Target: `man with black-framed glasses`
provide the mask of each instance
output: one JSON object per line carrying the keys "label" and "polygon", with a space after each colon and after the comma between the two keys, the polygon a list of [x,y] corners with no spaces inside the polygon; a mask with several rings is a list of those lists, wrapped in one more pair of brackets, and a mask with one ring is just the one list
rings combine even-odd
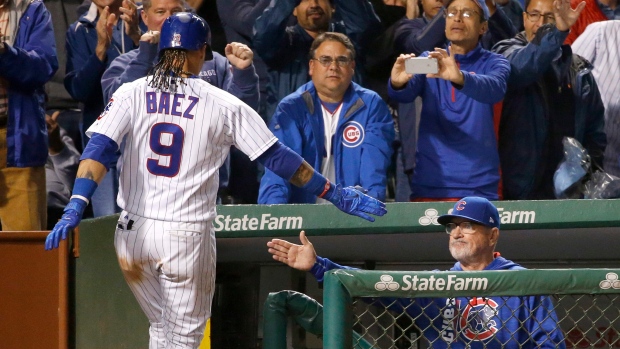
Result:
{"label": "man with black-framed glasses", "polygon": [[[356,52],[352,41],[343,33],[327,32],[320,35],[313,41],[309,56],[309,73],[311,80],[281,101],[269,125],[270,129],[279,140],[301,156],[331,181],[340,183],[344,186],[361,186],[367,190],[367,194],[383,201],[386,194],[387,171],[391,158],[394,135],[393,121],[386,104],[376,92],[363,88],[352,81],[356,66],[355,60]],[[267,169],[261,181],[258,204],[313,203],[326,203],[314,194],[302,192]]]}
{"label": "man with black-framed glasses", "polygon": [[569,45],[563,45],[571,27],[575,23],[585,5],[585,1],[572,10],[569,0],[528,0],[523,14],[525,30],[511,39],[500,41],[492,50],[503,55],[510,61],[511,72],[501,114],[499,133],[499,150],[502,169],[504,199],[519,200],[555,199],[553,179],[554,174],[564,155],[562,141],[564,137],[572,137],[581,143],[587,151],[595,168],[603,167],[603,155],[607,142],[604,130],[604,108],[596,82],[591,72],[592,66],[588,61],[573,53]]}

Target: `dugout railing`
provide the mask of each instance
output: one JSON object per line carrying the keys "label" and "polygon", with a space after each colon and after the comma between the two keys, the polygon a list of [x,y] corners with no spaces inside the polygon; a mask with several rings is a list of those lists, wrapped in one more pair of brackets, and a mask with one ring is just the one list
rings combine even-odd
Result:
{"label": "dugout railing", "polygon": [[325,275],[324,294],[323,347],[333,349],[354,348],[357,340],[351,335],[354,330],[374,348],[614,348],[620,347],[618,332],[620,325],[620,269],[552,269],[546,270],[485,271],[477,272],[424,272],[341,270],[330,271]]}
{"label": "dugout railing", "polygon": [[[275,236],[298,242],[299,231],[304,229],[321,255],[343,264],[370,267],[361,263],[371,258],[379,270],[398,263],[423,263],[422,270],[446,267],[454,263],[447,248],[447,236],[436,222],[437,216],[448,212],[454,203],[438,202],[433,203],[387,203],[388,214],[371,223],[356,217],[344,214],[331,205],[244,205],[218,206],[214,224],[217,238],[218,284],[223,296],[230,290],[240,290],[239,281],[249,280],[244,289],[248,292],[241,298],[231,294],[230,307],[219,297],[215,297],[212,338],[215,343],[223,338],[236,343],[248,338],[246,347],[256,347],[262,336],[260,329],[262,306],[268,293],[298,287],[288,267],[274,263],[266,249],[265,243]],[[529,267],[545,268],[549,261],[555,268],[598,267],[620,267],[620,255],[614,246],[620,246],[620,200],[556,200],[552,201],[499,201],[495,203],[500,210],[501,236],[498,247],[503,256]],[[76,338],[70,340],[77,349],[148,348],[148,323],[122,276],[114,250],[114,234],[118,215],[82,221],[80,228],[80,257],[75,262],[75,297],[72,303],[75,322],[72,328]],[[321,301],[318,291],[299,288]],[[232,270],[235,278],[226,274]],[[213,347],[227,348],[226,344]],[[222,330],[235,330],[222,334]]]}

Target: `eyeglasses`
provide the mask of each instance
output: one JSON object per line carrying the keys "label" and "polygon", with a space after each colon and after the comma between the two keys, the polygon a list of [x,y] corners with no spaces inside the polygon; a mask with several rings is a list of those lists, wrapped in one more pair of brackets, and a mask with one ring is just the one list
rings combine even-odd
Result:
{"label": "eyeglasses", "polygon": [[480,15],[479,13],[471,9],[463,9],[459,10],[454,8],[450,8],[446,10],[445,9],[445,13],[448,18],[453,18],[457,17],[460,13],[463,18],[472,18],[475,14]]}
{"label": "eyeglasses", "polygon": [[458,226],[463,234],[472,234],[476,232],[474,227],[472,223],[467,221],[462,222],[457,224],[455,223],[447,223],[445,226],[445,230],[448,235],[451,235],[452,233],[457,227]]}
{"label": "eyeglasses", "polygon": [[319,62],[323,67],[330,67],[333,62],[335,61],[338,67],[345,67],[349,65],[352,61],[351,58],[344,56],[340,56],[335,59],[333,57],[327,56],[321,56],[317,59],[316,58],[312,59],[315,60]]}
{"label": "eyeglasses", "polygon": [[553,13],[542,15],[541,13],[535,12],[526,12],[527,18],[532,22],[538,22],[541,17],[545,18],[544,19],[543,22],[546,23],[555,23],[555,17]]}

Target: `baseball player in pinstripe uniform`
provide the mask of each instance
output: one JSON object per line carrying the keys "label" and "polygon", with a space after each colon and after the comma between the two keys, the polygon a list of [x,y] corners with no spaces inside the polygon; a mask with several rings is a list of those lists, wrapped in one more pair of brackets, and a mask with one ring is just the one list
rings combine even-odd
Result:
{"label": "baseball player in pinstripe uniform", "polygon": [[118,203],[122,209],[115,235],[115,246],[119,263],[128,284],[150,322],[150,348],[197,348],[202,338],[205,324],[211,313],[211,303],[214,290],[216,256],[214,231],[212,221],[216,215],[215,202],[218,183],[217,171],[233,145],[277,174],[331,202],[343,211],[373,221],[369,214],[382,215],[386,213],[384,204],[355,189],[333,185],[296,154],[277,140],[255,111],[235,97],[196,77],[205,58],[207,33],[205,20],[196,15],[180,11],[164,21],[160,36],[160,59],[149,76],[124,85],[116,91],[104,111],[88,131],[91,139],[83,154],[72,196],[63,216],[46,240],[46,249],[56,248],[69,231],[77,226],[90,197],[105,174],[111,157],[124,139]]}
{"label": "baseball player in pinstripe uniform", "polygon": [[617,83],[620,79],[620,20],[611,20],[589,24],[585,30],[571,45],[574,54],[578,54],[592,63],[592,73],[597,83],[605,111],[605,133],[607,137],[607,144],[604,155],[603,167],[607,173],[620,177],[620,84]]}

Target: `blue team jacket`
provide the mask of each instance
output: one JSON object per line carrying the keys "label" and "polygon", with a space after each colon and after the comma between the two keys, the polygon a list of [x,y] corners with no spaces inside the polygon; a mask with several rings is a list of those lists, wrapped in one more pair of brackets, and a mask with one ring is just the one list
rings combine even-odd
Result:
{"label": "blue team jacket", "polygon": [[9,82],[8,93],[9,118],[7,128],[7,167],[29,167],[44,166],[48,155],[48,137],[45,119],[45,99],[44,84],[50,80],[58,68],[58,64],[51,16],[41,0],[33,0],[23,14],[19,21],[19,26],[13,46],[6,45],[6,50],[0,57],[0,75]]}
{"label": "blue team jacket", "polygon": [[[256,110],[259,102],[258,77],[253,66],[242,70],[232,67],[226,58],[217,52],[213,52],[213,59],[205,62],[199,75],[204,80],[215,86],[232,94]],[[105,71],[101,79],[101,85],[103,89],[103,97],[106,101],[110,99],[115,91],[124,83],[131,82],[146,76],[158,60],[158,45],[140,41],[139,48],[119,56],[110,65]]]}
{"label": "blue team jacket", "polygon": [[[419,137],[414,174],[412,182],[413,196],[443,198],[473,195],[482,196],[492,200],[498,199],[499,172],[499,160],[493,115],[493,104],[502,100],[506,91],[510,68],[508,61],[501,55],[487,51],[479,46],[465,55],[456,54],[455,59],[465,78],[464,86],[458,89],[447,80],[431,78],[419,74],[414,76],[402,90],[394,90],[389,82],[388,95],[396,101],[410,103],[418,96],[422,96],[423,104],[419,129]],[[427,51],[421,56],[428,56]]]}
{"label": "blue team jacket", "polygon": [[[512,297],[468,297],[446,298],[418,298],[414,300],[406,298],[384,298],[376,299],[397,313],[405,312],[414,319],[417,327],[423,331],[423,335],[429,343],[429,348],[438,349],[450,348],[461,349],[505,348],[509,349],[526,348],[554,348],[565,349],[564,337],[558,323],[558,319],[550,298],[546,296],[514,296]],[[342,266],[327,259],[317,256],[317,261],[310,271],[319,282],[323,282],[324,272],[335,269],[356,269],[346,266]],[[524,268],[518,264],[504,258],[496,254],[496,258],[483,270],[519,270]],[[450,270],[455,271],[464,271],[458,261]]]}
{"label": "blue team jacket", "polygon": [[[369,190],[367,194],[384,201],[386,188],[386,174],[392,152],[392,143],[395,137],[392,117],[385,103],[378,94],[352,82],[345,94],[337,128],[332,144],[336,181],[344,186],[360,185]],[[270,123],[270,129],[281,142],[303,157],[314,169],[320,169],[323,159],[326,155],[324,125],[321,104],[313,83],[309,82],[300,87],[297,91],[283,99]],[[309,203],[316,203],[316,196],[292,185],[267,169],[261,181],[258,204]]]}

